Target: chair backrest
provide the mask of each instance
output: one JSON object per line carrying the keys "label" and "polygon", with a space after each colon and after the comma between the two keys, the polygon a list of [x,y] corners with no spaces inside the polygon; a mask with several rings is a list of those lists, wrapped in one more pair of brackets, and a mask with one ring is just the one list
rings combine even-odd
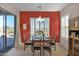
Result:
{"label": "chair backrest", "polygon": [[32,46],[33,46],[37,44],[39,44],[41,47],[41,40],[42,38],[34,35],[33,37],[32,35],[32,44],[31,42]]}

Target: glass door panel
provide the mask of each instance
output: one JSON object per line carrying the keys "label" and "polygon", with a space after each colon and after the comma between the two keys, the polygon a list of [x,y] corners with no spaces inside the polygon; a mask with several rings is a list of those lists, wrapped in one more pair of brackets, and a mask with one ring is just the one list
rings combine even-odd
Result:
{"label": "glass door panel", "polygon": [[8,49],[10,46],[10,49],[14,46],[15,40],[15,34],[16,36],[15,31],[15,23],[16,25],[15,20],[15,15],[14,15],[11,13],[3,9],[0,9],[0,53],[7,52],[9,49]]}
{"label": "glass door panel", "polygon": [[4,37],[3,32],[3,15],[0,15],[0,52],[4,47],[4,45],[3,40],[4,42],[3,37]]}
{"label": "glass door panel", "polygon": [[15,39],[14,34],[14,27],[15,29],[14,24],[14,16],[12,15],[7,15],[6,18],[6,23],[7,21],[6,25],[7,23],[6,30],[7,30],[6,33],[7,33],[6,36],[7,43],[7,47],[13,47],[14,45],[14,37]]}

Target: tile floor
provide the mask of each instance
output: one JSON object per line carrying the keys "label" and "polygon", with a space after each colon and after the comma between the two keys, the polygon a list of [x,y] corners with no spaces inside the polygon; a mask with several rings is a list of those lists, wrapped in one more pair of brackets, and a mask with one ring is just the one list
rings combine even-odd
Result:
{"label": "tile floor", "polygon": [[[14,48],[7,52],[8,53],[3,54],[3,56],[32,56],[33,54],[31,50],[31,46],[30,46],[28,47],[27,47],[25,51],[21,48]],[[59,45],[61,44],[56,44],[56,52],[52,46],[52,56],[67,56],[67,50],[65,49],[61,46]],[[40,56],[39,51],[36,51],[35,54],[35,56]],[[45,56],[50,56],[50,55],[46,50],[45,52]]]}

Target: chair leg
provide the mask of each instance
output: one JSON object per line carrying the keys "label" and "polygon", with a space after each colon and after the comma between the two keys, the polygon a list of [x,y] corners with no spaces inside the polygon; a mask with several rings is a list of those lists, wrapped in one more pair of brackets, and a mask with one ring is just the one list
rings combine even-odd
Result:
{"label": "chair leg", "polygon": [[44,49],[43,51],[43,57],[44,55]]}
{"label": "chair leg", "polygon": [[51,55],[52,57],[52,53],[51,51]]}
{"label": "chair leg", "polygon": [[50,48],[50,56],[52,56],[52,52]]}
{"label": "chair leg", "polygon": [[55,46],[55,52],[56,50],[56,44]]}
{"label": "chair leg", "polygon": [[24,45],[24,52],[25,50],[25,43]]}
{"label": "chair leg", "polygon": [[34,57],[34,52],[36,51],[33,51],[33,55]]}
{"label": "chair leg", "polygon": [[40,57],[41,55],[41,49],[40,51]]}

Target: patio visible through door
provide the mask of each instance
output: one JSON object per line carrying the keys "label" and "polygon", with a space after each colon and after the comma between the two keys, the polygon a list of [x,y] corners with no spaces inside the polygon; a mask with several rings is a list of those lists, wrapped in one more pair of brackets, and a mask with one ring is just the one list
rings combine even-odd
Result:
{"label": "patio visible through door", "polygon": [[43,31],[44,32],[44,36],[50,37],[49,36],[49,17],[45,18],[40,18],[42,19],[31,17],[30,20],[30,37],[32,41],[32,37],[36,31]]}

